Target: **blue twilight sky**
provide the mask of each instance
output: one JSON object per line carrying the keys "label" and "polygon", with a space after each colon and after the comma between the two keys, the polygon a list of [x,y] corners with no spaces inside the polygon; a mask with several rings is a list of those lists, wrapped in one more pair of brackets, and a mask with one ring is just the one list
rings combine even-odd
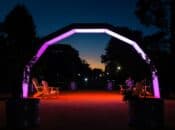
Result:
{"label": "blue twilight sky", "polygon": [[[55,31],[72,23],[107,23],[111,24],[115,26],[126,26],[132,29],[141,30],[146,35],[154,32],[155,28],[151,27],[147,28],[140,24],[139,21],[134,14],[134,10],[136,5],[136,0],[0,0],[0,22],[2,22],[7,14],[11,11],[16,4],[21,3],[25,5],[32,16],[36,26],[36,30],[39,37],[45,36]],[[100,57],[104,52],[104,50],[110,38],[110,37],[104,34],[76,34],[62,41],[62,43],[66,43],[70,44],[79,51],[81,57],[85,59],[90,63],[92,68],[97,67],[103,68],[105,66],[100,63]]]}

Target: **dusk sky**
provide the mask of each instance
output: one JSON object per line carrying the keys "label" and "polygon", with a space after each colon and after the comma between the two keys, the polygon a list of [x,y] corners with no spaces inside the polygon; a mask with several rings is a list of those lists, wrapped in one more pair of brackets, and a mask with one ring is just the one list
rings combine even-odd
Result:
{"label": "dusk sky", "polygon": [[[139,21],[134,14],[134,10],[136,5],[136,0],[0,0],[0,22],[4,22],[3,21],[5,17],[13,8],[16,4],[20,3],[25,5],[32,16],[36,26],[36,31],[39,37],[43,37],[68,25],[72,23],[108,23],[115,26],[125,26],[134,29],[142,31],[145,35],[153,33],[156,30],[152,27],[147,28],[140,24]],[[60,42],[62,43],[66,43],[71,45],[79,51],[80,56],[88,61],[92,68],[105,68],[100,62],[101,61],[100,57],[104,52],[104,50],[110,38],[110,37],[104,34],[77,34]]]}

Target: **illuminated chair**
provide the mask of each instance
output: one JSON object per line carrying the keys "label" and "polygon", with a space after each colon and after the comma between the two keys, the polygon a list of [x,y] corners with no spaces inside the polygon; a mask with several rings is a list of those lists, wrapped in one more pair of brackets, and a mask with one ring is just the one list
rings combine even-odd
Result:
{"label": "illuminated chair", "polygon": [[52,95],[53,97],[53,95],[56,96],[59,94],[59,88],[54,87],[50,87],[48,84],[48,82],[44,80],[43,79],[42,84],[41,86],[36,78],[34,78],[33,77],[32,82],[34,89],[35,87],[36,93],[34,93],[32,97],[48,97]]}
{"label": "illuminated chair", "polygon": [[34,93],[32,97],[38,97],[42,95],[43,95],[43,86],[41,86],[36,78],[32,78],[32,82],[33,88],[34,88],[36,92]]}
{"label": "illuminated chair", "polygon": [[57,87],[53,87],[49,86],[47,81],[43,80],[42,79],[42,84],[44,93],[48,95],[58,95],[59,93],[59,88]]}

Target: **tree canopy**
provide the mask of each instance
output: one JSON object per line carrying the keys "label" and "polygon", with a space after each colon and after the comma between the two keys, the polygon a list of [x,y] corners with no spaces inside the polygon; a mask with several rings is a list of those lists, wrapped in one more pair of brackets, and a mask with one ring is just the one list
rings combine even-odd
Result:
{"label": "tree canopy", "polygon": [[6,66],[2,67],[3,71],[2,77],[4,73],[6,78],[6,82],[5,86],[8,88],[11,88],[14,96],[18,96],[19,97],[21,93],[21,88],[23,75],[23,71],[24,67],[34,54],[36,50],[37,46],[35,43],[36,39],[36,34],[35,27],[32,16],[30,14],[26,7],[23,5],[18,4],[13,8],[5,18],[3,24],[4,42],[0,43],[3,48],[3,54],[2,56],[3,62]]}
{"label": "tree canopy", "polygon": [[64,86],[61,87],[65,88],[65,84],[66,85],[72,81],[76,80],[80,80],[80,75],[83,79],[83,77],[89,77],[91,72],[91,70],[88,63],[84,60],[81,59],[79,55],[79,52],[71,46],[67,44],[57,44],[49,47],[39,60],[34,66],[32,73],[33,76],[37,77],[42,80],[44,78],[52,84],[56,86],[60,86],[59,84],[60,82],[64,83]]}
{"label": "tree canopy", "polygon": [[169,76],[167,78],[167,75],[173,75],[175,72],[175,67],[174,69],[175,63],[175,59],[174,61],[175,53],[175,10],[174,12],[175,6],[175,1],[173,0],[138,0],[137,3],[135,13],[139,20],[143,25],[150,26],[154,26],[159,30],[154,34],[151,35],[153,36],[147,36],[144,38],[144,42],[146,46],[147,45],[149,56],[150,54],[158,69],[161,86],[162,88],[166,86],[166,89],[173,89],[173,77]]}
{"label": "tree canopy", "polygon": [[[145,77],[150,77],[150,74],[149,69],[145,62],[144,62],[140,56],[133,47],[115,38],[111,38],[111,39],[108,44],[108,45],[105,50],[106,50],[105,54],[103,55],[102,56],[102,62],[106,64],[105,71],[110,74],[112,79],[121,79],[123,82],[128,75],[129,75],[133,77],[138,80],[140,80]],[[119,34],[123,35],[135,41],[141,45],[139,46],[143,46],[143,44],[141,44],[143,40],[142,33],[138,31],[132,30],[128,28],[124,27],[118,27],[118,30]],[[120,66],[122,69],[120,70],[116,67]]]}

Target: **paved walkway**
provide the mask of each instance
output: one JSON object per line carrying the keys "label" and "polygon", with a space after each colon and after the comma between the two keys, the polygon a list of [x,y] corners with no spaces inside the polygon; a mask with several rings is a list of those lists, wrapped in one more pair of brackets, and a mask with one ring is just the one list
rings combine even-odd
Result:
{"label": "paved walkway", "polygon": [[[78,130],[113,130],[122,129],[129,130],[133,129],[128,126],[128,105],[124,102],[122,100],[122,96],[119,94],[115,92],[78,92],[74,91],[76,92],[62,92],[58,98],[41,99],[40,104],[40,125],[39,127],[34,129],[35,130],[71,130],[69,129]],[[166,100],[165,103],[165,128],[163,129],[175,129],[175,100]],[[0,116],[4,116],[1,112]],[[3,120],[0,117],[1,121]],[[3,109],[1,106],[1,110]]]}

